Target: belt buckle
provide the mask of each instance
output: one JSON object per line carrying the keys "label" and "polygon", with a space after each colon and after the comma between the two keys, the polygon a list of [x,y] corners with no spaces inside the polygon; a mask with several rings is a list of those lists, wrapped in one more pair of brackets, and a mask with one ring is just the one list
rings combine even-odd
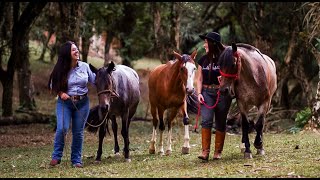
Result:
{"label": "belt buckle", "polygon": [[78,100],[77,96],[71,96],[71,100],[74,101],[78,101],[80,98]]}

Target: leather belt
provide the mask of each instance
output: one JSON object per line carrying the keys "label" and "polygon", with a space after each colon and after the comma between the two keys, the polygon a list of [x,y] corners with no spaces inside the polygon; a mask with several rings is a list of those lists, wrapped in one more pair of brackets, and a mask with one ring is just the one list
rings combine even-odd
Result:
{"label": "leather belt", "polygon": [[207,85],[203,84],[202,86],[203,88],[212,89],[218,89],[219,87],[219,85],[214,84],[210,85]]}
{"label": "leather belt", "polygon": [[78,95],[70,96],[70,99],[73,101],[78,101],[84,99],[86,96],[87,98],[87,93],[83,95]]}

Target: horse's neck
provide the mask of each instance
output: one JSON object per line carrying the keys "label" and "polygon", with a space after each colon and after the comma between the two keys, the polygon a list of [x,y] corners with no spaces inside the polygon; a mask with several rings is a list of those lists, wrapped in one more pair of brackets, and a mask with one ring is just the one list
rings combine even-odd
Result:
{"label": "horse's neck", "polygon": [[179,74],[181,66],[181,61],[180,63],[177,59],[172,65],[171,63],[171,68],[169,68],[168,76],[169,78],[169,91],[172,92],[178,92],[180,93],[182,88],[184,87],[183,82],[180,75]]}
{"label": "horse's neck", "polygon": [[241,57],[240,73],[239,77],[240,81],[239,85],[245,85],[254,83],[258,84],[258,77],[256,75],[257,73],[253,71],[259,71],[259,65],[258,67],[253,65],[255,63],[249,62],[255,59],[250,59],[250,61],[247,57],[243,56],[244,57]]}

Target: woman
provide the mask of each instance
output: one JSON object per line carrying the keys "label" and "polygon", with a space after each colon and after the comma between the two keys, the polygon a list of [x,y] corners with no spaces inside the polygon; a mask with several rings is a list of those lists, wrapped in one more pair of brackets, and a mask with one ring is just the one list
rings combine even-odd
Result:
{"label": "woman", "polygon": [[56,107],[56,113],[57,125],[54,142],[54,148],[50,165],[54,166],[60,163],[63,155],[63,151],[65,143],[65,137],[71,122],[72,130],[71,161],[73,167],[79,168],[83,167],[82,160],[82,148],[84,136],[84,129],[87,118],[89,114],[89,99],[87,95],[88,91],[87,84],[89,82],[94,84],[95,78],[96,75],[91,71],[88,64],[79,60],[80,55],[77,47],[74,42],[68,41],[61,46],[59,53],[58,60],[49,78],[49,87],[52,93],[58,96]]}
{"label": "woman", "polygon": [[[216,132],[215,133],[215,149],[213,159],[220,159],[223,148],[226,131],[226,120],[230,105],[232,100],[230,96],[218,95],[219,81],[220,74],[219,70],[219,66],[217,66],[218,59],[225,47],[222,45],[221,40],[220,34],[215,32],[211,32],[206,35],[200,35],[199,37],[204,40],[204,46],[206,53],[204,56],[202,56],[198,62],[198,72],[196,84],[197,84],[198,101],[201,103],[201,122],[202,130],[201,128],[202,140],[202,151],[198,158],[207,161],[209,156],[210,151],[211,137],[211,130],[213,126],[213,123],[215,123]],[[218,101],[216,106],[212,108],[216,103],[217,99]]]}

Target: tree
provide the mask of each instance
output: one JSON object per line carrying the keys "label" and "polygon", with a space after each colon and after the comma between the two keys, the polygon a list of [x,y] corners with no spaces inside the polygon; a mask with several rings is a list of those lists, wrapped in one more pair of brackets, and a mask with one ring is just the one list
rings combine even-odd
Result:
{"label": "tree", "polygon": [[20,13],[22,3],[16,2],[12,3],[13,13],[13,25],[12,30],[11,49],[11,53],[8,61],[7,70],[4,70],[1,65],[0,70],[0,76],[2,77],[1,82],[3,86],[3,98],[2,102],[3,116],[5,117],[12,116],[13,112],[12,110],[12,106],[13,86],[14,74],[16,67],[17,62],[20,63],[26,59],[22,59],[22,55],[24,50],[25,44],[24,44],[30,30],[32,24],[39,15],[46,4],[46,2],[29,2],[26,6],[22,11],[21,16]]}
{"label": "tree", "polygon": [[[319,12],[320,7],[320,3],[318,2],[311,2],[305,4],[305,7],[309,8],[309,9],[304,19],[305,23],[305,27],[307,28],[308,36],[307,34],[308,39],[307,43],[308,47],[310,47],[313,54],[318,64],[319,69],[320,69],[320,41],[319,36],[320,38],[320,23],[319,25],[320,19],[320,10]],[[310,123],[315,127],[319,127],[320,123],[320,82],[318,79],[317,90],[316,95],[315,95],[313,104],[312,105],[312,116],[311,121]],[[320,72],[319,70],[318,75],[318,76],[320,80]]]}

